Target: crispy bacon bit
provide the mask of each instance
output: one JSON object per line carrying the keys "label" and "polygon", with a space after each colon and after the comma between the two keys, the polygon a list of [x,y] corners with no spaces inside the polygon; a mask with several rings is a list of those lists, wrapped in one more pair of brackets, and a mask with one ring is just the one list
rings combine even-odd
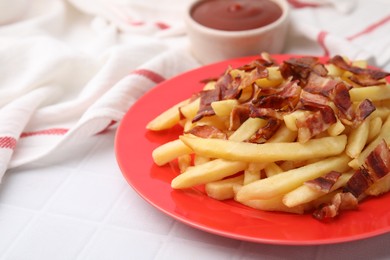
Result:
{"label": "crispy bacon bit", "polygon": [[250,107],[250,117],[254,118],[258,117],[259,118],[268,119],[275,118],[273,119],[283,120],[283,113],[279,112],[272,108],[266,108],[256,107],[252,105]]}
{"label": "crispy bacon bit", "polygon": [[322,77],[315,73],[311,73],[308,79],[307,83],[304,87],[304,90],[311,93],[320,94],[326,97],[329,97],[333,91],[337,84],[341,82],[340,80],[327,77]]}
{"label": "crispy bacon bit", "polygon": [[262,143],[270,139],[280,126],[281,125],[281,121],[276,119],[270,118],[265,126],[261,128],[250,138],[249,142],[256,143]]}
{"label": "crispy bacon bit", "polygon": [[342,174],[336,171],[331,171],[325,175],[317,178],[313,180],[306,181],[304,184],[316,190],[322,191],[323,192],[328,193],[341,175]]}
{"label": "crispy bacon bit", "polygon": [[311,93],[306,91],[307,90],[302,90],[300,96],[300,100],[302,104],[313,104],[324,105],[328,105],[329,103],[329,99],[323,95]]}
{"label": "crispy bacon bit", "polygon": [[367,168],[374,180],[380,179],[386,175],[390,172],[390,150],[385,140],[382,140],[378,146],[369,154],[365,161]]}
{"label": "crispy bacon bit", "polygon": [[204,116],[208,116],[215,115],[215,113],[211,106],[211,103],[215,101],[219,101],[220,99],[220,93],[217,88],[212,90],[208,90],[202,91],[200,93],[200,104],[199,109],[197,115],[193,118],[192,122],[196,122],[203,118]]}
{"label": "crispy bacon bit", "polygon": [[239,105],[234,107],[230,115],[230,125],[229,130],[236,130],[243,122],[247,120],[250,116],[251,111],[249,105],[243,104],[245,105]]}
{"label": "crispy bacon bit", "polygon": [[239,97],[241,93],[241,89],[239,87],[241,83],[242,79],[238,77],[233,78],[229,73],[227,73],[221,77],[216,83],[215,87],[216,91],[220,93],[220,100],[231,99],[237,98]]}
{"label": "crispy bacon bit", "polygon": [[286,79],[290,77],[294,77],[292,78],[299,81],[301,86],[305,86],[309,77],[312,72],[321,76],[326,76],[328,72],[323,64],[319,62],[319,59],[315,57],[302,57],[300,58],[292,58],[283,62],[283,63],[280,67],[281,75]]}
{"label": "crispy bacon bit", "polygon": [[384,139],[378,145],[367,157],[363,166],[355,172],[353,176],[349,180],[346,185],[345,190],[350,192],[357,198],[366,191],[366,189],[372,185],[375,181],[390,173],[390,150]]}
{"label": "crispy bacon bit", "polygon": [[267,78],[269,74],[267,69],[264,67],[257,67],[248,73],[250,74],[244,78],[241,83],[240,88],[241,89],[250,86],[254,84],[256,80],[264,78]]}
{"label": "crispy bacon bit", "polygon": [[334,89],[333,97],[333,101],[339,112],[339,118],[345,123],[352,124],[350,123],[353,119],[354,115],[352,104],[349,93],[350,87],[345,84],[345,83],[341,82],[339,83],[338,83]]}
{"label": "crispy bacon bit", "polygon": [[[252,102],[256,107],[267,108],[271,108],[282,111],[293,111],[296,106],[299,100],[301,89],[296,82],[289,81],[285,84],[279,88],[277,92],[272,94],[263,96],[259,96],[255,99],[252,100]],[[262,95],[261,91],[258,95]]]}
{"label": "crispy bacon bit", "polygon": [[207,125],[200,125],[194,127],[186,133],[192,134],[202,138],[212,138],[223,139],[227,139],[227,135],[224,132],[213,126]]}
{"label": "crispy bacon bit", "polygon": [[359,104],[359,105],[356,110],[355,117],[356,117],[355,120],[358,124],[359,123],[365,120],[370,114],[376,110],[376,108],[370,100],[366,99]]}
{"label": "crispy bacon bit", "polygon": [[331,219],[335,217],[339,214],[341,210],[350,210],[357,209],[358,205],[358,201],[355,196],[348,192],[343,192],[345,193],[338,193],[333,197],[331,202],[328,204],[321,205],[319,209],[315,210],[313,213],[314,218],[319,219],[317,220],[325,221]]}
{"label": "crispy bacon bit", "polygon": [[262,58],[260,58],[252,61],[248,64],[246,64],[238,68],[240,70],[246,71],[247,72],[251,71],[256,68],[257,69],[263,70],[267,67],[274,65],[274,63],[273,61],[269,61]]}
{"label": "crispy bacon bit", "polygon": [[330,59],[329,62],[342,69],[350,72],[353,74],[355,74],[348,78],[354,82],[362,86],[381,85],[385,84],[385,80],[384,82],[383,79],[390,75],[390,73],[384,72],[379,70],[375,70],[367,68],[362,68],[350,65],[340,56],[338,55],[337,55]]}
{"label": "crispy bacon bit", "polygon": [[362,167],[357,170],[349,180],[345,186],[345,190],[351,193],[357,198],[362,194],[363,194],[366,189],[373,184],[374,181],[366,168]]}
{"label": "crispy bacon bit", "polygon": [[[382,85],[386,84],[386,82],[382,80],[377,80],[372,77],[376,77],[375,74],[376,71],[370,70],[366,72],[368,73],[366,74],[353,75],[349,77],[348,77],[351,81],[361,86],[365,86]],[[373,73],[371,75],[371,72],[375,72]],[[389,73],[388,75],[390,75]]]}
{"label": "crispy bacon bit", "polygon": [[296,124],[298,128],[298,138],[299,142],[304,143],[314,136],[326,130],[333,124],[337,122],[337,119],[331,106],[314,104],[310,105],[308,104],[303,107],[303,109],[309,110],[312,112],[308,116],[298,120]]}

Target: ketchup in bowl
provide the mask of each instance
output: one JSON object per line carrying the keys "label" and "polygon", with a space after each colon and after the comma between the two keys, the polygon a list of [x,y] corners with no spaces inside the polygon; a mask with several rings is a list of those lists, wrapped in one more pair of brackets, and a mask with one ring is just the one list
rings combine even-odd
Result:
{"label": "ketchup in bowl", "polygon": [[205,0],[207,1],[202,1],[195,5],[191,11],[191,15],[195,21],[204,26],[214,29],[229,31],[238,31],[254,29],[265,26],[272,23],[282,16],[282,10],[279,5],[270,0]]}

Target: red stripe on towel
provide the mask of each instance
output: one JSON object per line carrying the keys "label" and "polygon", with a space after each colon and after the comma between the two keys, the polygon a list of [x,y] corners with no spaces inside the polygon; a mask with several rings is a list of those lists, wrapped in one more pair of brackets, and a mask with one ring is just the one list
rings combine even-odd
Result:
{"label": "red stripe on towel", "polygon": [[390,14],[382,19],[370,25],[361,31],[355,34],[348,37],[346,38],[349,40],[354,40],[354,39],[364,35],[370,33],[375,30],[382,26],[388,22],[390,21]]}
{"label": "red stripe on towel", "polygon": [[52,129],[47,129],[43,130],[28,132],[24,132],[21,134],[21,138],[34,136],[39,135],[62,135],[66,134],[69,130],[70,129],[62,128],[50,128]]}
{"label": "red stripe on towel", "polygon": [[170,27],[171,26],[163,22],[156,22],[155,24],[158,28],[162,30],[169,29]]}
{"label": "red stripe on towel", "polygon": [[162,82],[166,79],[164,77],[157,73],[150,70],[144,69],[139,69],[132,72],[132,74],[134,74],[142,76],[152,81],[157,84]]}
{"label": "red stripe on towel", "polygon": [[9,136],[3,136],[5,137],[0,137],[0,148],[8,149],[12,149],[11,150],[15,149],[17,142],[18,141],[14,138]]}
{"label": "red stripe on towel", "polygon": [[329,51],[325,43],[326,36],[328,35],[328,32],[324,31],[322,31],[318,34],[317,39],[317,41],[320,46],[321,46],[324,51],[324,52],[323,56],[328,57],[329,55]]}

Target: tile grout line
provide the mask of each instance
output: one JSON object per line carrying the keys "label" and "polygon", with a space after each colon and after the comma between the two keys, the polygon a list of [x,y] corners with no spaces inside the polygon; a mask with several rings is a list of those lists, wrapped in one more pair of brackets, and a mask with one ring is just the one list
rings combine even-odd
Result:
{"label": "tile grout line", "polygon": [[166,236],[165,234],[165,238],[166,238],[161,245],[159,250],[157,252],[155,258],[155,259],[160,256],[158,255],[165,252],[167,249],[167,244],[171,244],[170,243],[173,239],[174,230],[176,229],[179,224],[179,222],[178,220],[174,220],[174,221],[170,229],[170,230]]}
{"label": "tile grout line", "polygon": [[[57,188],[40,209],[36,210],[30,210],[34,212],[34,215],[25,225],[19,232],[19,233],[8,247],[4,252],[2,256],[3,257],[7,257],[10,253],[17,243],[23,236],[24,231],[31,227],[36,220],[43,215],[47,208],[51,205],[52,201],[56,198],[57,194],[61,192],[64,186],[66,186],[70,181],[72,176],[77,174],[76,173],[82,166],[84,161],[93,150],[97,147],[99,143],[97,143],[93,145],[91,149],[86,156],[75,168],[71,168],[70,172],[71,173],[66,176],[64,180]],[[38,164],[35,166],[40,167],[44,167],[48,165],[43,164]],[[64,167],[58,166],[58,168],[65,169],[69,169],[68,167]],[[3,203],[5,205],[9,205],[4,203]],[[18,207],[22,209],[24,208],[20,207]]]}
{"label": "tile grout line", "polygon": [[104,224],[105,225],[108,221],[109,217],[114,213],[112,213],[114,208],[120,203],[121,198],[125,196],[126,192],[126,188],[124,187],[123,186],[122,190],[118,196],[116,200],[112,205],[108,211],[108,213],[103,217],[101,221],[97,222],[97,225],[95,231],[91,234],[89,239],[88,242],[86,242],[83,248],[83,249],[80,250],[76,256],[75,259],[80,259],[83,255],[85,251],[94,240],[99,233],[99,232]]}
{"label": "tile grout line", "polygon": [[70,180],[73,175],[75,174],[76,170],[72,168],[72,171],[58,187],[51,196],[44,204],[39,210],[36,210],[34,215],[20,231],[8,248],[3,254],[3,257],[7,257],[19,240],[21,239],[24,232],[26,230],[33,225],[34,222],[41,216],[42,216],[51,203],[55,198],[56,196]]}

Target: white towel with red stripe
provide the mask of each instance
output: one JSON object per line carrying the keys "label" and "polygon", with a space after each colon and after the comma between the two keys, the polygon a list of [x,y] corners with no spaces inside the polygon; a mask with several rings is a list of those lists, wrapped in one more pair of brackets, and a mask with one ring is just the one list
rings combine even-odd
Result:
{"label": "white towel with red stripe", "polygon": [[[186,6],[191,0],[151,0],[147,1],[133,0],[18,0],[0,10],[0,111],[0,179],[8,169],[28,164],[40,160],[44,162],[50,156],[64,159],[72,155],[65,152],[67,147],[82,146],[85,141],[103,132],[110,127],[114,128],[132,104],[147,91],[164,80],[191,69],[200,66],[190,54],[182,15]],[[329,55],[342,54],[354,59],[361,58],[368,59],[375,65],[390,71],[390,6],[386,0],[323,0],[289,0],[291,8],[291,27],[285,53],[316,55]]]}

